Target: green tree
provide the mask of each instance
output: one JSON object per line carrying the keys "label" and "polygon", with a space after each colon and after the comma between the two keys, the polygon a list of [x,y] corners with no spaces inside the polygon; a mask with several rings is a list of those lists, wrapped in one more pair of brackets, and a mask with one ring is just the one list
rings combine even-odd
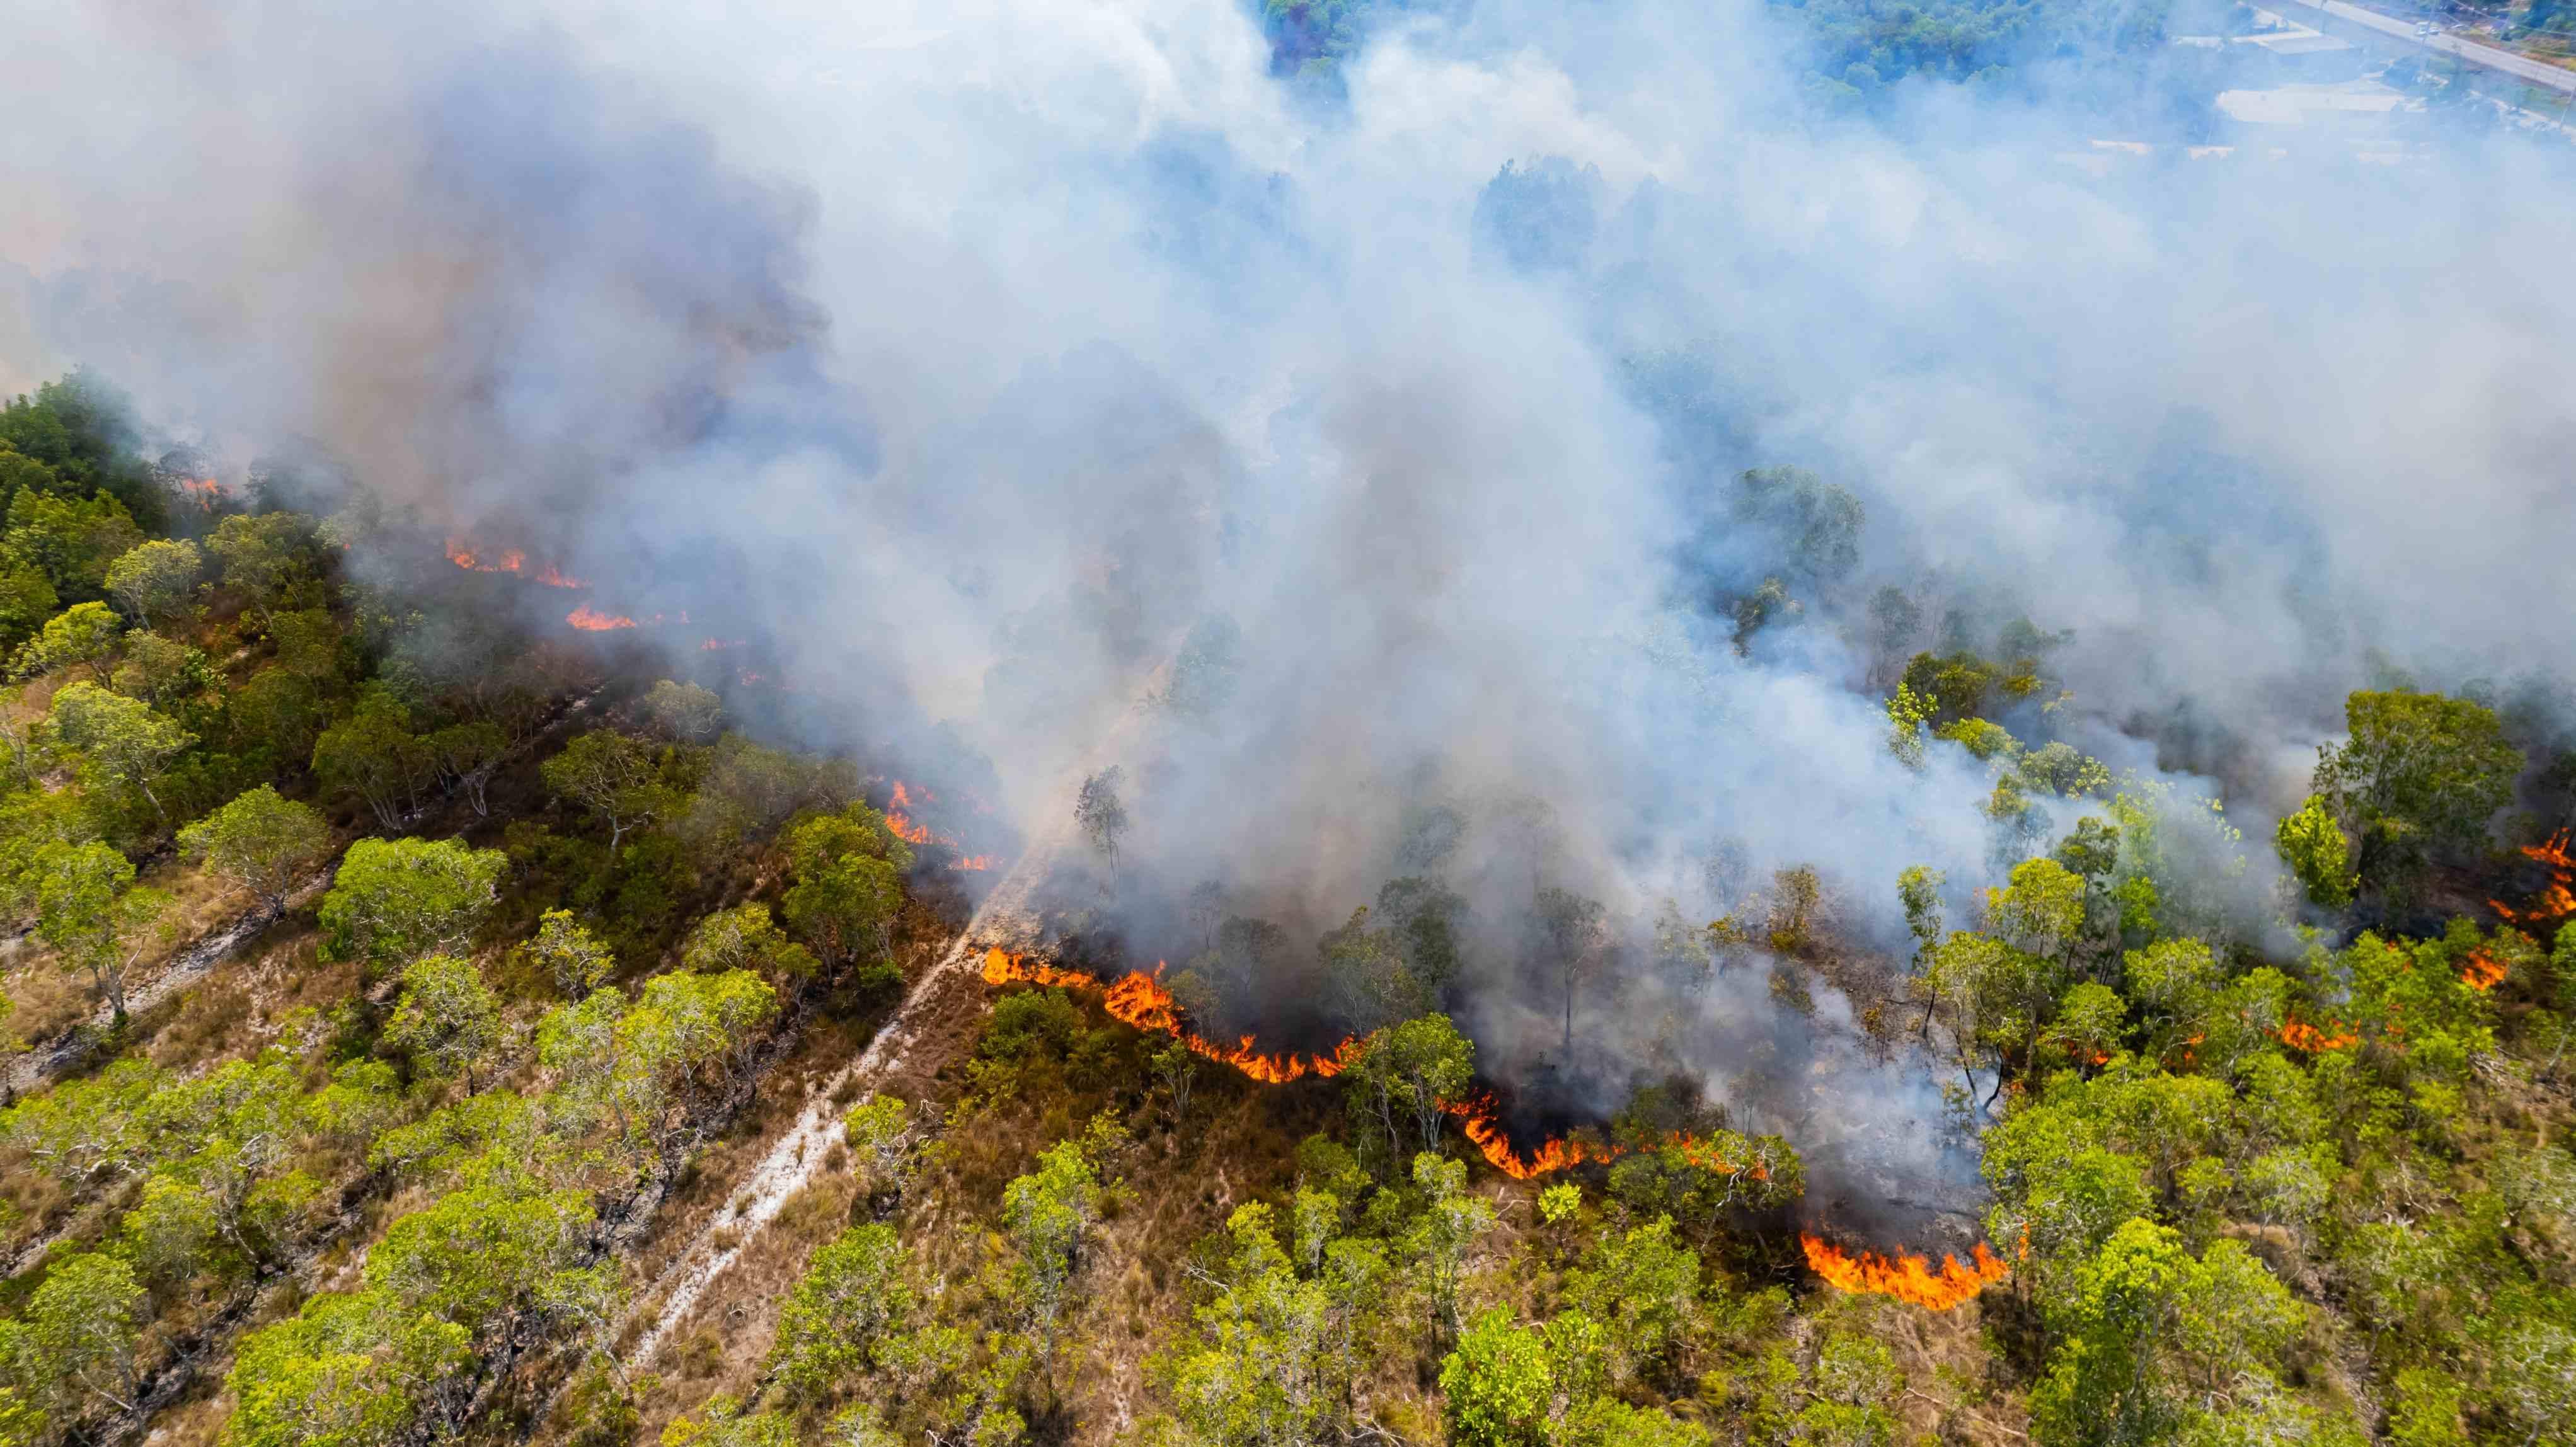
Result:
{"label": "green tree", "polygon": [[66,1408],[83,1399],[94,1399],[121,1412],[133,1410],[137,1380],[136,1346],[143,1320],[144,1290],[127,1263],[109,1254],[90,1252],[71,1256],[52,1267],[28,1303],[25,1333]]}
{"label": "green tree", "polygon": [[21,490],[8,503],[5,532],[0,532],[0,559],[41,572],[60,596],[77,602],[98,600],[102,596],[109,563],[143,541],[143,534],[123,502],[113,497],[74,498]]}
{"label": "green tree", "polygon": [[1081,1141],[1067,1140],[1039,1154],[1037,1170],[1014,1178],[1004,1189],[1003,1212],[1007,1233],[1019,1256],[1015,1284],[1040,1341],[1040,1355],[1051,1377],[1062,1320],[1081,1259],[1081,1249],[1101,1209],[1098,1174]]}
{"label": "green tree", "polygon": [[2352,903],[2355,885],[2344,831],[2322,797],[2310,795],[2300,809],[2282,818],[2276,828],[2274,848],[2313,904],[2326,909],[2340,909]]}
{"label": "green tree", "polygon": [[458,840],[433,841],[364,839],[350,845],[317,911],[326,958],[384,965],[463,945],[491,908],[507,858],[500,850],[472,850]]}
{"label": "green tree", "polygon": [[1495,1308],[1481,1314],[1458,1335],[1456,1347],[1443,1358],[1439,1379],[1444,1399],[1443,1412],[1451,1447],[1608,1447],[1633,1443],[1664,1447],[1706,1442],[1705,1433],[1694,1438],[1663,1414],[1633,1410],[1603,1396],[1601,1364],[1609,1335],[1594,1318],[1570,1310],[1539,1329],[1518,1327],[1505,1309]]}
{"label": "green tree", "polygon": [[777,928],[767,905],[753,902],[707,915],[691,932],[681,958],[688,969],[705,973],[748,967],[777,985],[812,977],[818,967],[812,954]]}
{"label": "green tree", "polygon": [[566,999],[579,1000],[603,985],[615,969],[613,951],[568,910],[556,909],[543,913],[538,932],[526,945],[530,958],[546,971]]}
{"label": "green tree", "polygon": [[196,544],[183,539],[156,539],[137,544],[110,563],[104,573],[104,587],[134,621],[146,626],[175,612],[191,595],[205,562]]}
{"label": "green tree", "polygon": [[267,621],[296,584],[314,574],[311,520],[289,511],[256,514],[237,514],[221,519],[205,545],[219,565],[222,585],[239,593]]}
{"label": "green tree", "polygon": [[897,1180],[911,1140],[911,1111],[900,1098],[878,1093],[852,1109],[844,1118],[844,1140],[856,1159],[856,1167],[865,1188],[872,1192]]}
{"label": "green tree", "polygon": [[1405,1236],[1405,1245],[1418,1266],[1432,1316],[1435,1335],[1441,1342],[1456,1340],[1460,1328],[1459,1297],[1467,1256],[1474,1244],[1494,1223],[1493,1205],[1467,1190],[1465,1165],[1425,1151],[1413,1159],[1412,1177],[1425,1202],[1421,1212]]}
{"label": "green tree", "polygon": [[2346,701],[2347,742],[2321,748],[2311,788],[2315,796],[2359,841],[2358,877],[2363,888],[2406,895],[2423,867],[2436,852],[2472,848],[2485,839],[2489,819],[2509,802],[2522,759],[2493,710],[2471,700],[2401,690],[2353,693]]}
{"label": "green tree", "polygon": [[500,1004],[470,960],[434,953],[412,962],[402,973],[403,988],[384,1032],[385,1044],[410,1056],[422,1073],[436,1080],[462,1075],[468,1093],[475,1091],[475,1070],[501,1042],[502,1022]]}
{"label": "green tree", "polygon": [[810,817],[790,829],[785,843],[792,883],[781,902],[785,922],[837,969],[851,960],[865,941],[881,957],[890,950],[890,926],[901,904],[900,873],[910,865],[910,852],[865,805],[853,805],[842,813]]}
{"label": "green tree", "polygon": [[59,595],[41,571],[0,553],[0,650],[15,651],[35,637],[48,619],[54,617],[61,606]]}
{"label": "green tree", "polygon": [[783,1303],[765,1374],[792,1402],[824,1400],[852,1378],[879,1364],[879,1354],[889,1337],[903,1330],[915,1310],[916,1296],[907,1277],[907,1260],[893,1226],[871,1224],[854,1226],[816,1252],[806,1274]]}
{"label": "green tree", "polygon": [[721,701],[714,692],[703,687],[666,679],[658,681],[644,696],[639,705],[643,713],[666,735],[685,743],[703,743],[716,737],[724,713]]}
{"label": "green tree", "polygon": [[429,734],[423,741],[431,763],[447,790],[463,792],[478,818],[489,817],[487,787],[492,774],[507,755],[507,737],[498,724],[479,720],[452,725]]}
{"label": "green tree", "polygon": [[1395,1156],[1402,1157],[1408,1130],[1419,1151],[1437,1151],[1445,1118],[1444,1103],[1465,1098],[1474,1076],[1475,1044],[1458,1033],[1447,1015],[1434,1014],[1381,1029],[1368,1037],[1359,1057],[1344,1070],[1349,1112]]}
{"label": "green tree", "polygon": [[20,676],[29,676],[74,667],[84,668],[93,682],[105,675],[104,661],[113,654],[124,621],[103,603],[90,602],[73,605],[45,622],[40,633],[22,649],[15,668]]}
{"label": "green tree", "polygon": [[563,750],[540,766],[540,775],[550,790],[585,807],[611,828],[610,849],[613,858],[627,832],[668,811],[673,802],[670,791],[662,786],[650,745],[611,730],[593,730],[570,741]]}
{"label": "green tree", "polygon": [[281,796],[265,783],[243,793],[179,833],[178,842],[190,857],[204,860],[211,872],[253,895],[271,915],[281,912],[291,892],[329,854],[329,828],[316,810]]}
{"label": "green tree", "polygon": [[1672,1218],[1660,1217],[1654,1221],[1599,1240],[1585,1265],[1568,1276],[1567,1296],[1595,1319],[1620,1324],[1611,1352],[1622,1378],[1655,1379],[1667,1365],[1674,1349],[1697,1319],[1702,1266],[1696,1253],[1674,1240]]}
{"label": "green tree", "polygon": [[2269,1380],[2265,1367],[2294,1338],[2303,1321],[2294,1299],[2237,1240],[2220,1241],[2195,1260],[2172,1228],[2134,1218],[2114,1230],[2096,1253],[2077,1270],[2069,1291],[2046,1303],[2053,1343],[2042,1380],[2032,1393],[2033,1436],[2042,1444],[2124,1444],[2165,1441],[2228,1396]]}
{"label": "green tree", "polygon": [[158,818],[168,817],[152,786],[171,759],[196,741],[194,736],[139,701],[123,697],[83,680],[64,685],[54,696],[50,716],[57,738],[83,755],[84,769],[104,788],[136,792],[150,804]]}
{"label": "green tree", "polygon": [[436,762],[432,751],[410,731],[409,712],[389,691],[372,686],[363,693],[349,717],[322,731],[314,745],[310,764],[325,789],[362,798],[386,832],[399,832],[419,805],[421,789],[434,777]]}
{"label": "green tree", "polygon": [[394,1447],[427,1428],[444,1428],[462,1413],[471,1389],[461,1372],[470,1360],[469,1329],[413,1306],[386,1289],[323,1294],[308,1300],[299,1314],[246,1335],[225,1381],[237,1404],[222,1432],[224,1447]]}
{"label": "green tree", "polygon": [[125,636],[122,661],[109,677],[110,686],[117,692],[155,707],[198,693],[214,685],[215,677],[202,651],[141,630]]}
{"label": "green tree", "polygon": [[1533,924],[1544,965],[1561,985],[1563,1035],[1562,1050],[1569,1059],[1572,1053],[1572,1021],[1578,985],[1605,966],[1609,944],[1605,907],[1599,902],[1553,886],[1539,890],[1533,912]]}
{"label": "green tree", "polygon": [[168,896],[156,890],[131,888],[135,870],[121,853],[101,843],[51,846],[39,859],[36,934],[57,951],[66,966],[87,971],[118,1028],[126,1021],[127,977],[168,903]]}
{"label": "green tree", "polygon": [[1130,826],[1129,816],[1118,792],[1122,770],[1115,765],[1086,777],[1081,787],[1075,805],[1075,823],[1085,838],[1115,868],[1120,845]]}

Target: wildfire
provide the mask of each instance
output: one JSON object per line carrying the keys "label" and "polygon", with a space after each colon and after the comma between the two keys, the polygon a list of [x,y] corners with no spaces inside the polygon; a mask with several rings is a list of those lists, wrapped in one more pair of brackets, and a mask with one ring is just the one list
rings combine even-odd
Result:
{"label": "wildfire", "polygon": [[[1355,1063],[1366,1046],[1360,1038],[1346,1036],[1330,1054],[1262,1053],[1248,1034],[1230,1048],[1187,1029],[1171,991],[1161,983],[1162,963],[1152,972],[1131,971],[1106,984],[1089,973],[1061,969],[992,947],[985,952],[982,975],[992,987],[1023,983],[1101,992],[1106,1013],[1133,1028],[1179,1041],[1196,1054],[1267,1084],[1284,1084],[1308,1077],[1334,1078]],[[2010,1271],[1982,1242],[1973,1248],[1973,1268],[1947,1256],[1936,1272],[1922,1256],[1849,1256],[1813,1235],[1802,1236],[1810,1265],[1831,1284],[1845,1291],[1887,1294],[1939,1311],[1955,1307]],[[1512,1147],[1489,1096],[1441,1102],[1441,1110],[1460,1121],[1463,1133],[1493,1167],[1515,1180],[1530,1180],[1584,1163],[1613,1161],[1635,1148],[1550,1137],[1524,1156]],[[1748,1168],[1719,1154],[1710,1143],[1675,1132],[1661,1143],[1698,1167],[1729,1176],[1747,1170],[1756,1180],[1767,1179],[1767,1166],[1757,1161]],[[898,784],[897,801],[907,798]]]}
{"label": "wildfire", "polygon": [[988,872],[993,866],[993,857],[988,855],[963,856],[948,867],[954,871],[967,872]]}
{"label": "wildfire", "polygon": [[489,560],[469,542],[450,538],[445,549],[449,561],[468,571],[522,575],[545,586],[578,589],[589,585],[563,573],[551,563],[542,565],[533,572],[528,572],[526,554],[520,549],[505,549]]}
{"label": "wildfire", "polygon": [[2471,953],[2460,976],[2462,983],[2476,990],[2485,991],[2502,982],[2507,976],[2507,967],[2481,948]]}
{"label": "wildfire", "polygon": [[221,480],[211,478],[181,478],[176,485],[183,497],[205,511],[212,512],[226,497],[226,490]]}
{"label": "wildfire", "polygon": [[623,615],[602,613],[583,603],[566,616],[566,622],[575,629],[591,632],[599,632],[634,628],[638,626],[636,619]]}
{"label": "wildfire", "polygon": [[2293,1048],[2313,1055],[2358,1044],[2359,1037],[2338,1022],[2332,1034],[2304,1021],[2290,1020],[2281,1027],[2278,1033],[2283,1042]]}
{"label": "wildfire", "polygon": [[1882,1294],[1936,1311],[1953,1309],[2009,1275],[2011,1267],[1981,1242],[1972,1247],[1972,1264],[1962,1264],[1955,1256],[1945,1254],[1937,1270],[1923,1255],[1883,1256],[1873,1252],[1847,1253],[1812,1233],[1801,1233],[1801,1244],[1811,1271],[1844,1292]]}
{"label": "wildfire", "polygon": [[2576,916],[2576,858],[2569,854],[2570,833],[2562,829],[2544,844],[2521,847],[2524,855],[2549,867],[2552,878],[2530,910],[2518,911],[2492,899],[2488,902],[2504,920],[2520,923],[2546,923]]}
{"label": "wildfire", "polygon": [[1233,1068],[1265,1084],[1286,1084],[1310,1075],[1325,1079],[1339,1074],[1357,1057],[1362,1042],[1347,1037],[1331,1055],[1265,1054],[1255,1049],[1255,1038],[1246,1034],[1231,1048],[1186,1030],[1171,992],[1160,983],[1161,965],[1151,974],[1133,971],[1107,984],[1084,972],[1062,970],[993,948],[986,952],[983,976],[993,986],[1021,983],[1103,991],[1105,1009],[1116,1019],[1142,1031],[1175,1038],[1199,1056]]}

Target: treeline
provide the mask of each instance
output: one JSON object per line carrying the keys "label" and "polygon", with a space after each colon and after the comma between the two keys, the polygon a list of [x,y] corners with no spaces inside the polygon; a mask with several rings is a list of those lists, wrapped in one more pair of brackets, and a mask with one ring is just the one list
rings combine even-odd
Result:
{"label": "treeline", "polygon": [[[601,1413],[633,1402],[612,1350],[628,1287],[618,1254],[812,1010],[865,1019],[901,987],[893,950],[911,852],[864,799],[851,765],[768,749],[724,730],[720,698],[691,683],[621,684],[585,648],[527,636],[503,605],[417,594],[349,572],[346,549],[405,537],[362,498],[325,518],[289,509],[287,485],[236,498],[198,477],[136,464],[106,395],[77,376],[0,409],[0,474],[13,490],[1,559],[40,606],[9,643],[14,684],[0,700],[12,766],[0,780],[0,903],[31,936],[11,988],[44,1004],[15,1022],[45,1047],[0,1118],[0,1225],[15,1263],[0,1305],[0,1437],[13,1441],[114,1440],[150,1425],[211,1364],[225,1376],[228,1442],[410,1443],[454,1436],[529,1354],[562,1352]],[[156,966],[222,936],[265,962],[144,1015],[128,1007]],[[315,1291],[338,1252],[365,1252],[356,1288]]]}

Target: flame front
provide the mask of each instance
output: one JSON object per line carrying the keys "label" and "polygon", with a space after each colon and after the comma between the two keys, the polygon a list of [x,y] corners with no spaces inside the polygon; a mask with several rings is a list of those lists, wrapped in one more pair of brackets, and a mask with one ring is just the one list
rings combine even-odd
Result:
{"label": "flame front", "polygon": [[478,547],[467,540],[450,538],[445,545],[446,557],[458,567],[469,571],[521,575],[545,586],[573,589],[586,588],[588,584],[565,574],[550,562],[531,572],[527,571],[527,557],[522,549],[503,549],[488,560]]}
{"label": "flame front", "polygon": [[1162,964],[1150,973],[1132,971],[1108,984],[1084,972],[1062,970],[993,948],[986,952],[983,976],[993,986],[1021,983],[1102,991],[1104,1007],[1112,1017],[1142,1031],[1178,1040],[1194,1053],[1267,1084],[1286,1084],[1311,1075],[1322,1079],[1338,1075],[1356,1058],[1364,1042],[1346,1037],[1330,1055],[1268,1054],[1256,1050],[1254,1036],[1242,1036],[1231,1048],[1186,1029],[1171,993],[1161,982]]}
{"label": "flame front", "polygon": [[2293,1019],[2285,1023],[2278,1031],[2279,1038],[2287,1045],[2306,1053],[2318,1054],[2359,1044],[2359,1037],[2338,1021],[2331,1033],[2312,1024]]}
{"label": "flame front", "polygon": [[2529,910],[2517,911],[2493,899],[2488,902],[2504,920],[2520,923],[2548,923],[2576,916],[2576,857],[2569,853],[2570,833],[2563,829],[2542,845],[2522,846],[2520,853],[2549,867],[2552,879]]}
{"label": "flame front", "polygon": [[2009,1275],[2011,1267],[1981,1242],[1973,1246],[1969,1265],[1946,1253],[1937,1269],[1922,1255],[1883,1256],[1873,1252],[1847,1253],[1812,1233],[1801,1233],[1801,1244],[1811,1271],[1844,1292],[1886,1295],[1937,1311],[1953,1309]]}
{"label": "flame front", "polygon": [[[1356,1063],[1366,1046],[1359,1037],[1345,1037],[1328,1056],[1260,1052],[1248,1034],[1230,1048],[1188,1030],[1171,991],[1161,983],[1162,963],[1151,973],[1132,971],[1111,982],[988,947],[981,975],[990,987],[1027,984],[1102,992],[1104,1008],[1112,1017],[1139,1030],[1177,1040],[1194,1053],[1266,1084],[1287,1084],[1307,1077],[1332,1078]],[[1802,1236],[1811,1268],[1841,1290],[1892,1295],[1938,1311],[1954,1307],[2008,1274],[2010,1268],[1981,1242],[1973,1248],[1973,1267],[1947,1256],[1936,1272],[1922,1256],[1848,1255],[1813,1235]],[[1524,1157],[1512,1147],[1489,1096],[1441,1102],[1441,1110],[1460,1121],[1463,1133],[1491,1165],[1514,1180],[1530,1180],[1584,1163],[1612,1161],[1636,1148],[1549,1138]],[[1676,1132],[1660,1143],[1699,1168],[1729,1175],[1748,1170],[1757,1181],[1769,1177],[1764,1162],[1747,1167],[1718,1154],[1708,1142]],[[894,797],[899,804],[908,797],[900,784]]]}
{"label": "flame front", "polygon": [[2508,967],[2482,948],[2471,953],[2460,976],[2462,983],[2477,991],[2485,991],[2504,981]]}
{"label": "flame front", "polygon": [[633,617],[601,613],[584,603],[567,615],[566,622],[575,629],[592,632],[632,629],[639,626]]}

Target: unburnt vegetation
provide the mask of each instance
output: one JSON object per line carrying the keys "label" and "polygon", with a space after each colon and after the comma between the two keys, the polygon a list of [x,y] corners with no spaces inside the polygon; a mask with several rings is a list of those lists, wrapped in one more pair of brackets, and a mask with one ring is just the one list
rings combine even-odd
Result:
{"label": "unburnt vegetation", "polygon": [[[1543,1132],[1495,1097],[1464,1007],[1477,945],[1437,848],[1315,938],[1194,898],[1198,951],[1164,976],[991,954],[988,1012],[906,1036],[904,1069],[828,1100],[839,1129],[748,1228],[748,1173],[940,960],[976,959],[950,843],[896,815],[872,761],[810,755],[733,729],[733,696],[584,635],[558,636],[427,541],[414,573],[356,567],[429,536],[365,499],[276,476],[244,499],[134,457],[103,392],[77,376],[0,410],[0,646],[10,659],[0,832],[14,1090],[0,1117],[0,1438],[369,1447],[461,1441],[781,1447],[789,1443],[1421,1444],[2567,1442],[2576,1416],[2576,1163],[2566,1151],[2576,964],[2565,757],[2527,715],[2395,680],[2355,695],[2301,805],[2256,841],[2166,779],[2113,769],[2051,732],[2065,637],[2020,618],[1980,627],[1903,588],[1848,602],[1859,504],[1814,474],[1767,469],[1726,486],[1735,525],[1776,538],[1777,571],[1714,604],[1747,654],[1810,611],[1852,622],[1903,766],[1983,771],[1988,888],[1917,867],[1876,885],[1910,929],[1898,949],[1862,937],[1826,875],[1784,866],[1719,919],[1615,920],[1604,903],[1532,874],[1527,1002],[1570,1060],[1619,940],[1643,937],[1661,982],[1685,996],[1747,971],[1792,1016],[1839,996],[1871,1049],[1935,1073],[1982,1183],[1979,1255],[1911,1262],[1815,1196],[1795,1139],[1758,1132],[1686,1070],[1635,1069],[1617,1108]],[[1114,890],[1153,781],[1104,766],[1062,802],[1064,834]],[[1348,1039],[1304,1054],[1237,1044],[1286,970]],[[1200,629],[1156,702],[1179,717],[1220,709],[1243,639]],[[681,1313],[671,1274],[714,1250],[733,1264]]]}

